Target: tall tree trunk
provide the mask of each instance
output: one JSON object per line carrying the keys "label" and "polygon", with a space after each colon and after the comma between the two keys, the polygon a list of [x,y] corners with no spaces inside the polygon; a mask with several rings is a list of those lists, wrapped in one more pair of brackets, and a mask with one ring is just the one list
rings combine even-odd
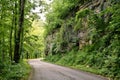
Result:
{"label": "tall tree trunk", "polygon": [[21,39],[21,44],[19,45],[21,45],[20,49],[20,53],[22,53],[23,47],[24,35],[24,28],[22,28]]}
{"label": "tall tree trunk", "polygon": [[[14,3],[15,3],[14,6],[14,15],[13,13],[14,19],[14,55],[15,57],[15,53],[16,51],[15,48],[16,49],[15,46],[17,42],[17,28],[18,24],[17,26],[18,20],[18,1],[15,0]],[[14,57],[13,59],[15,61]]]}
{"label": "tall tree trunk", "polygon": [[15,62],[18,63],[20,59],[20,54],[21,56],[20,50],[21,44],[20,46],[21,40],[21,34],[23,29],[21,28],[23,28],[24,16],[24,10],[25,4],[25,0],[20,0],[19,4],[20,2],[19,7],[19,12],[20,10],[19,14],[20,16],[19,15],[19,20],[18,24],[19,22],[18,27],[18,31],[17,36],[15,40],[16,40],[15,45],[14,59]]}

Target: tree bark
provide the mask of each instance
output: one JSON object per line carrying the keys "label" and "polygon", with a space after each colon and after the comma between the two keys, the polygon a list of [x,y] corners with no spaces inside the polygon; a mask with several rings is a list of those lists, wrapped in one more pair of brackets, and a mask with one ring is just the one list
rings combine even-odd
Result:
{"label": "tree bark", "polygon": [[23,45],[24,37],[24,28],[22,28],[21,38],[21,42],[20,45],[21,45],[20,49],[20,53],[22,53],[23,49]]}
{"label": "tree bark", "polygon": [[14,59],[15,63],[19,63],[21,52],[20,54],[20,50],[21,44],[20,46],[21,40],[21,34],[23,29],[24,17],[24,10],[25,4],[25,0],[20,0],[19,3],[20,3],[19,6],[19,12],[20,10],[19,15],[19,20],[18,24],[19,22],[18,27],[18,31],[17,36],[15,40],[15,46]]}

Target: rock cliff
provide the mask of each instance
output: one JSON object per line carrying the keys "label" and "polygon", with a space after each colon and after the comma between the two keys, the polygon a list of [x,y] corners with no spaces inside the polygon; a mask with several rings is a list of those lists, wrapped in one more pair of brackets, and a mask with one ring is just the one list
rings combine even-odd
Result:
{"label": "rock cliff", "polygon": [[[59,53],[63,53],[69,51],[73,48],[76,47],[78,49],[82,49],[82,47],[86,46],[84,45],[92,44],[92,40],[89,39],[89,35],[90,29],[87,27],[89,26],[88,23],[88,19],[90,15],[88,15],[81,17],[77,17],[78,18],[76,22],[74,19],[75,19],[77,15],[77,13],[81,12],[86,9],[91,10],[92,10],[94,14],[98,14],[102,11],[106,9],[110,4],[109,0],[108,1],[106,0],[88,0],[88,1],[81,5],[81,4],[74,9],[75,10],[70,11],[66,18],[63,21],[60,25],[60,27],[55,29],[53,32],[48,35],[47,36],[45,39],[46,40],[46,44],[45,53],[46,55],[50,53],[54,54]],[[103,15],[103,19],[104,21],[105,17],[109,17],[105,15]],[[76,26],[75,28],[76,24],[81,24],[77,26],[77,29]],[[82,21],[79,21],[80,20]]]}

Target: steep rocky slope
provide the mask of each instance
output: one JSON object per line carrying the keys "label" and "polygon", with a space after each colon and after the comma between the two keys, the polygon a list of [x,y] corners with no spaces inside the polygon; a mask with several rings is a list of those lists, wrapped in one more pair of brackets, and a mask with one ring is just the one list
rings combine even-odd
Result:
{"label": "steep rocky slope", "polygon": [[81,66],[81,65],[87,68],[87,71],[89,67],[90,68],[95,69],[91,71],[97,70],[97,73],[102,75],[111,77],[114,80],[119,80],[120,78],[120,51],[120,35],[119,37],[120,31],[120,15],[119,17],[120,11],[120,1],[118,0],[61,0],[61,2],[58,1],[60,0],[55,0],[52,5],[52,8],[47,15],[46,35],[45,38],[46,39],[46,43],[45,54],[47,55],[46,59],[53,62],[59,63],[63,65],[74,66]]}
{"label": "steep rocky slope", "polygon": [[[62,23],[57,25],[58,28],[53,29],[49,35],[47,35],[46,40],[46,48],[45,52],[46,54],[53,53],[53,54],[56,53],[60,52],[61,53],[68,51],[70,51],[73,47],[77,46],[79,48],[77,49],[82,49],[82,47],[88,44],[92,44],[92,40],[88,39],[89,37],[89,32],[90,32],[88,19],[90,15],[89,15],[90,13],[86,10],[90,9],[88,10],[93,10],[94,15],[95,14],[99,14],[101,11],[105,10],[109,5],[110,7],[110,2],[105,0],[91,0],[89,1],[88,1],[83,4],[76,7],[72,10],[66,15],[65,19],[63,19]],[[105,20],[108,15],[103,15],[103,20]],[[74,19],[76,19],[77,18],[76,22]]]}

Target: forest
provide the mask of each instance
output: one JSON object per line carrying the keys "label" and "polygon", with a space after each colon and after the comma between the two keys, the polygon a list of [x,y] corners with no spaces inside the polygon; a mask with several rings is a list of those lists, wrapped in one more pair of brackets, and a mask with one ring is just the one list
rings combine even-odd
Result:
{"label": "forest", "polygon": [[[119,80],[120,78],[120,21],[120,1],[118,0],[0,0],[0,80],[27,80],[29,76],[31,69],[30,65],[27,63],[27,59],[38,58],[44,58],[44,61],[50,62],[56,64],[73,68],[101,75],[109,78],[109,80]],[[41,16],[39,16],[43,14],[45,19],[44,21]],[[36,12],[33,12],[38,8],[40,9]],[[47,1],[51,1],[48,4]]]}
{"label": "forest", "polygon": [[[21,80],[21,78],[25,80],[27,80],[31,68],[30,67],[27,63],[27,60],[24,60],[30,58],[35,58],[40,57],[44,46],[42,42],[44,40],[41,37],[44,30],[42,26],[43,26],[43,22],[39,19],[40,17],[34,12],[33,11],[35,8],[40,6],[45,3],[43,2],[45,1],[27,0],[0,0],[0,80]],[[42,27],[39,27],[40,26]],[[40,30],[42,31],[39,31]]]}

